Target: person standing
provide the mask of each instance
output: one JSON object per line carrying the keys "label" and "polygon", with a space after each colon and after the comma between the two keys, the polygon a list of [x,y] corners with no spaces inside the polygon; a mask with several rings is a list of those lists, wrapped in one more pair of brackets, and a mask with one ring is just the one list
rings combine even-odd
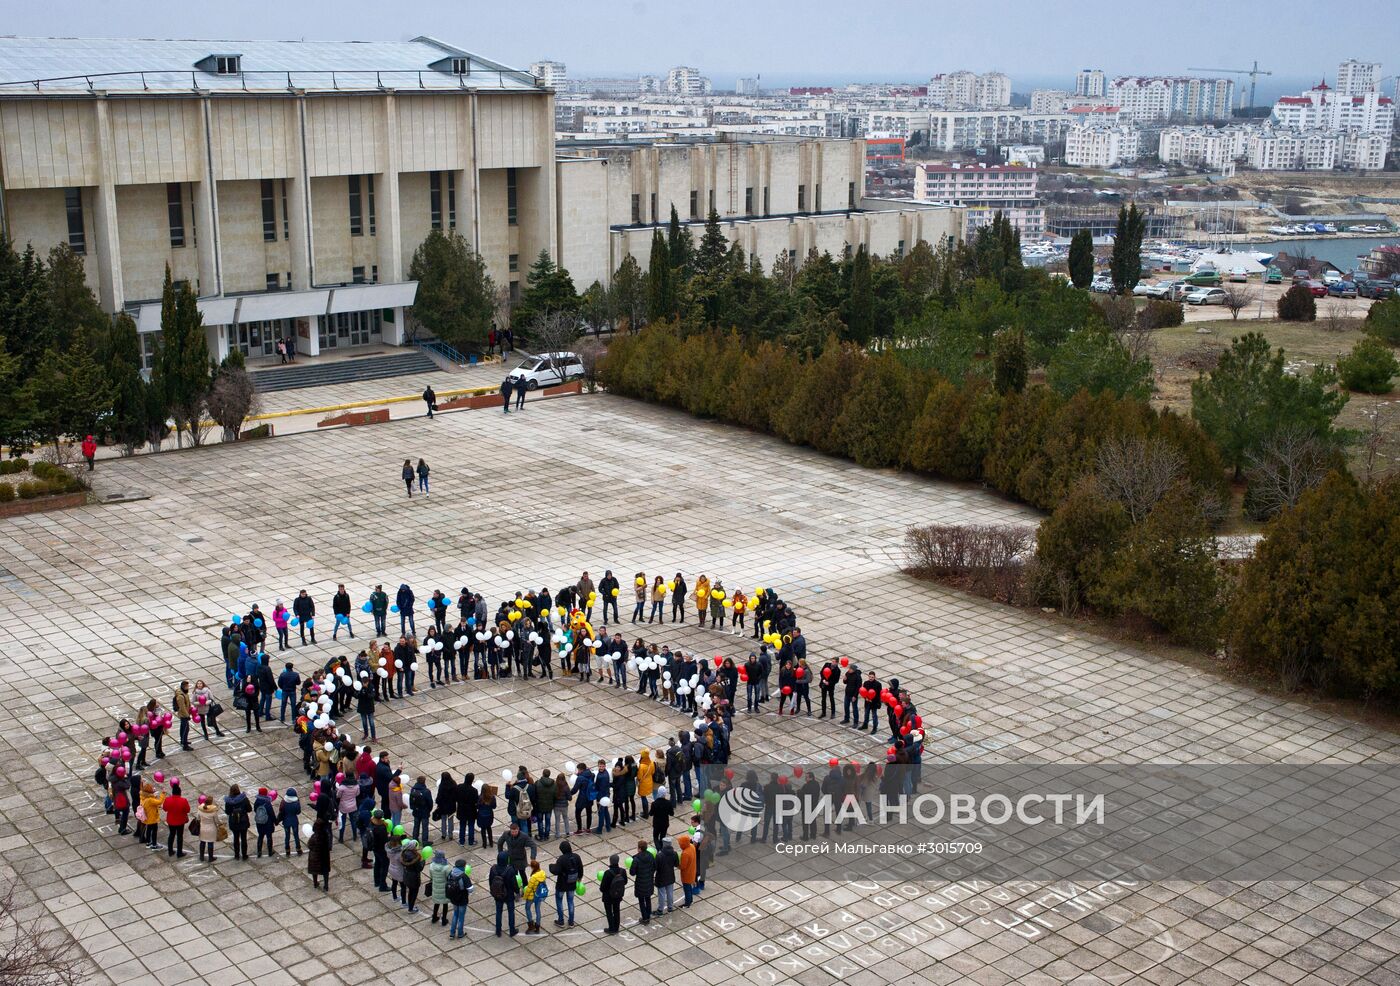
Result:
{"label": "person standing", "polygon": [[401,477],[405,484],[407,495],[410,499],[412,498],[415,479],[415,475],[412,463],[410,459],[405,459],[401,469]]}
{"label": "person standing", "polygon": [[433,904],[432,923],[437,923],[440,917],[442,925],[447,925],[450,902],[447,891],[447,881],[451,867],[445,853],[440,849],[434,851],[432,861],[427,867],[429,886],[429,896]]}
{"label": "person standing", "polygon": [[307,631],[311,630],[311,643],[315,644],[314,620],[315,608],[314,601],[308,594],[306,590],[302,588],[293,603],[292,609],[298,625],[302,646],[307,644]]}
{"label": "person standing", "polygon": [[449,771],[443,771],[434,798],[434,816],[440,820],[439,838],[445,842],[453,838],[457,806],[458,786]]}
{"label": "person standing", "polygon": [[269,856],[276,856],[273,839],[277,822],[277,814],[273,799],[274,795],[266,788],[259,788],[254,804],[253,818],[257,833],[257,845],[256,854],[258,858],[262,858],[265,844]]}
{"label": "person standing", "polygon": [[446,882],[446,894],[452,910],[449,939],[465,938],[465,917],[467,912],[472,884],[465,859],[459,859],[448,874]]}
{"label": "person standing", "polygon": [[666,594],[666,589],[663,577],[657,575],[651,589],[651,607],[647,623],[664,622],[664,605]]}
{"label": "person standing", "polygon": [[674,891],[677,871],[680,865],[680,860],[671,839],[668,837],[663,839],[655,858],[654,880],[656,885],[657,899],[657,914],[671,913],[675,910]]}
{"label": "person standing", "polygon": [[687,586],[681,572],[677,572],[671,584],[672,592],[672,604],[671,623],[685,622],[685,603],[687,591]]}
{"label": "person standing", "polygon": [[429,481],[430,468],[424,459],[420,457],[416,467],[416,471],[420,492],[422,492],[425,498],[430,498]]}
{"label": "person standing", "polygon": [[301,677],[294,669],[293,662],[285,662],[284,669],[279,675],[276,683],[278,689],[282,692],[279,710],[279,721],[285,723],[289,705],[295,713],[298,691],[302,681]]}
{"label": "person standing", "polygon": [[841,675],[840,665],[834,660],[828,660],[823,665],[820,671],[819,685],[821,696],[821,713],[819,718],[828,718],[828,702],[830,707],[830,717],[834,719],[836,704],[835,694]]}
{"label": "person standing", "polygon": [[577,607],[584,611],[585,617],[591,623],[593,616],[593,600],[596,594],[594,584],[588,572],[584,571],[574,588],[577,595]]}
{"label": "person standing", "polygon": [[634,591],[635,603],[631,622],[635,624],[641,621],[646,614],[646,605],[648,597],[647,581],[644,573],[638,572],[634,579]]}
{"label": "person standing", "polygon": [[375,718],[375,689],[371,687],[361,687],[357,693],[357,710],[360,716],[363,737],[367,740],[377,741],[377,736]]}
{"label": "person standing", "polygon": [[655,880],[657,868],[656,851],[650,848],[645,840],[639,840],[630,867],[633,883],[634,895],[638,901],[642,925],[649,925],[652,914],[652,897],[655,890]]}
{"label": "person standing", "polygon": [[369,601],[375,625],[375,636],[387,636],[387,631],[385,627],[389,603],[387,595],[383,589],[382,584],[376,584],[373,591],[370,595]]}
{"label": "person standing", "polygon": [[93,471],[96,451],[96,445],[93,435],[87,434],[81,445],[81,452],[83,457],[87,463],[89,471]]}
{"label": "person standing", "polygon": [[192,714],[191,704],[190,685],[188,680],[182,680],[173,697],[173,702],[176,716],[179,722],[179,737],[181,750],[188,751],[192,749],[189,739],[190,725]]}
{"label": "person standing", "polygon": [[[500,386],[500,392],[502,396],[504,413],[509,415],[511,407],[511,402],[514,384],[513,378],[507,376]],[[514,910],[512,905],[512,919],[514,914]]]}
{"label": "person standing", "polygon": [[333,631],[332,640],[337,639],[339,629],[342,625],[346,628],[350,638],[354,640],[354,635],[350,620],[351,600],[344,584],[338,584],[337,591],[333,597],[332,604],[332,610],[335,624]]}
{"label": "person standing", "polygon": [[490,892],[496,906],[496,937],[502,937],[502,919],[507,910],[509,914],[509,932],[511,937],[517,936],[516,919],[516,903],[517,897],[524,884],[523,878],[510,863],[508,853],[502,850],[497,853],[496,864],[490,868],[488,877]]}
{"label": "person standing", "polygon": [[328,892],[331,868],[330,861],[332,846],[332,838],[329,821],[318,819],[313,824],[313,831],[307,845],[308,857],[308,872],[313,876],[313,887]]}
{"label": "person standing", "polygon": [[615,623],[620,621],[617,598],[620,591],[620,583],[609,568],[598,585],[598,591],[603,601],[603,612],[602,619],[604,623],[608,622],[610,609]]}
{"label": "person standing", "polygon": [[404,583],[399,587],[396,598],[396,604],[398,608],[401,621],[401,634],[405,636],[411,632],[416,636],[416,626],[414,620],[414,607],[415,597],[408,584]]}
{"label": "person standing", "polygon": [[555,891],[556,917],[555,925],[562,928],[565,924],[564,913],[564,902],[567,897],[568,904],[568,926],[573,927],[575,918],[575,909],[574,900],[577,887],[583,876],[583,864],[580,856],[572,850],[571,842],[564,840],[560,846],[560,855],[549,867],[549,872],[556,877]]}
{"label": "person standing", "polygon": [[619,933],[621,921],[621,904],[625,896],[628,879],[626,872],[621,868],[619,855],[613,854],[610,858],[608,867],[604,874],[601,885],[601,891],[607,924],[606,932],[611,935]]}
{"label": "person standing", "polygon": [[541,916],[542,906],[548,894],[547,877],[537,860],[532,860],[529,865],[529,876],[523,891],[527,924],[526,935],[539,934],[541,930]]}
{"label": "person standing", "polygon": [[197,812],[199,851],[199,860],[204,862],[207,847],[208,859],[211,863],[215,861],[215,849],[219,839],[219,811],[217,805],[212,797],[202,798],[203,802]]}
{"label": "person standing", "polygon": [[171,794],[163,799],[161,806],[164,810],[167,828],[167,856],[175,855],[184,858],[183,839],[186,825],[189,819],[190,809],[189,801],[182,795],[180,784],[172,782]]}
{"label": "person standing", "polygon": [[842,725],[849,725],[856,728],[860,714],[859,703],[862,675],[859,667],[852,662],[843,676],[844,686],[843,718]]}
{"label": "person standing", "polygon": [[875,675],[874,669],[867,671],[867,676],[863,684],[866,692],[865,710],[860,729],[870,728],[872,735],[878,733],[880,727],[879,716],[879,709],[881,702],[881,684]]}
{"label": "person standing", "polygon": [[528,388],[525,380],[522,379],[517,381],[515,389],[515,407],[518,411],[523,410]]}
{"label": "person standing", "polygon": [[278,646],[278,651],[285,650],[289,644],[288,638],[289,634],[288,627],[291,614],[279,598],[276,602],[272,617],[277,634]]}
{"label": "person standing", "polygon": [[416,903],[420,892],[424,865],[420,843],[413,839],[408,839],[403,842],[401,851],[405,893],[404,905],[410,915],[418,913]]}
{"label": "person standing", "polygon": [[436,395],[431,385],[427,385],[422,394],[422,398],[425,403],[427,410],[426,416],[432,420],[437,409]]}
{"label": "person standing", "polygon": [[[228,819],[228,828],[231,835],[235,860],[241,858],[246,861],[248,857],[248,833],[250,825],[251,806],[246,794],[242,793],[239,785],[235,784],[230,787],[228,795],[224,798],[224,812]],[[201,834],[204,828],[201,822]]]}
{"label": "person standing", "polygon": [[276,821],[282,826],[284,837],[284,855],[291,856],[294,841],[297,856],[303,854],[299,824],[301,805],[296,789],[289,787],[280,801]]}

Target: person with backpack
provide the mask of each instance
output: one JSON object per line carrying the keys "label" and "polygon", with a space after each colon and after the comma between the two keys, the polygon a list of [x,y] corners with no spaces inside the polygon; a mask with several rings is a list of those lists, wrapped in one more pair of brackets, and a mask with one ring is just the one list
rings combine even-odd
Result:
{"label": "person with backpack", "polygon": [[524,884],[523,878],[510,862],[508,853],[503,850],[498,852],[496,864],[490,868],[488,878],[490,893],[495,902],[496,914],[496,937],[502,937],[502,919],[505,912],[509,912],[509,932],[511,937],[517,936],[516,919],[516,900]]}
{"label": "person with backpack", "polygon": [[284,835],[284,854],[288,856],[292,854],[293,840],[295,843],[297,856],[303,854],[299,824],[301,804],[295,788],[288,788],[281,800],[277,816],[278,823],[282,826]]}
{"label": "person with backpack", "polygon": [[465,938],[465,918],[469,904],[470,892],[473,886],[470,876],[470,868],[463,859],[459,859],[448,873],[446,884],[446,891],[449,902],[452,906],[452,910],[449,939]]}
{"label": "person with backpack", "polygon": [[633,879],[634,896],[638,899],[642,925],[649,925],[652,914],[652,898],[655,888],[655,880],[657,865],[656,859],[657,851],[650,848],[645,840],[639,840],[636,854],[632,858],[629,868]]}
{"label": "person with backpack", "polygon": [[666,837],[661,842],[655,858],[655,870],[654,877],[657,894],[656,914],[672,913],[675,909],[674,898],[674,887],[680,863],[679,857],[670,838]]}
{"label": "person with backpack", "polygon": [[447,893],[447,878],[451,867],[443,850],[435,850],[431,863],[427,867],[429,882],[429,893],[433,904],[432,923],[437,924],[440,915],[442,925],[448,925],[448,915],[449,901]]}
{"label": "person with backpack", "polygon": [[458,786],[449,771],[444,771],[440,778],[434,801],[433,817],[439,820],[439,837],[441,841],[449,841],[453,838],[455,824],[458,794]]}
{"label": "person with backpack", "polygon": [[243,793],[238,785],[234,784],[230,787],[228,795],[224,798],[224,812],[228,819],[228,829],[231,834],[235,861],[240,858],[246,861],[248,857],[247,844],[252,812],[252,807],[247,795]]}
{"label": "person with backpack", "polygon": [[417,463],[416,470],[419,486],[419,490],[423,493],[425,498],[430,498],[429,482],[430,468],[424,459],[420,458]]}
{"label": "person with backpack", "polygon": [[401,849],[401,862],[403,870],[404,899],[403,905],[411,915],[419,912],[416,904],[420,891],[424,865],[424,861],[419,843],[414,838],[404,840]]}
{"label": "person with backpack", "polygon": [[619,933],[621,921],[621,905],[625,896],[628,880],[627,873],[622,869],[618,854],[613,854],[610,858],[608,867],[601,882],[601,892],[607,924],[606,933],[612,935]]}
{"label": "person with backpack", "polygon": [[511,817],[528,838],[531,834],[535,808],[531,790],[533,786],[524,767],[521,766],[518,777],[509,792],[507,799],[511,801]]}
{"label": "person with backpack", "polygon": [[548,894],[547,877],[537,860],[532,860],[530,864],[529,877],[523,892],[527,925],[526,934],[541,934],[541,913],[542,905]]}
{"label": "person with backpack", "polygon": [[536,838],[540,841],[548,840],[551,830],[551,820],[556,798],[556,782],[547,767],[542,773],[540,780],[535,783],[535,802],[534,806],[538,822],[536,832]]}
{"label": "person with backpack", "polygon": [[421,844],[425,844],[430,840],[429,823],[433,808],[433,798],[427,786],[425,776],[419,775],[409,793],[408,804],[413,820],[412,838]]}
{"label": "person with backpack", "polygon": [[653,845],[661,845],[665,840],[670,822],[674,812],[674,805],[669,795],[669,789],[667,785],[662,785],[656,789],[656,796],[650,805],[650,818],[652,822],[653,840]]}
{"label": "person with backpack", "polygon": [[273,798],[267,788],[259,788],[257,797],[254,802],[253,818],[257,833],[257,857],[262,858],[265,844],[268,856],[276,856],[273,839],[277,821],[277,815]]}
{"label": "person with backpack", "polygon": [[575,905],[574,900],[577,887],[583,876],[583,864],[580,856],[573,851],[571,844],[567,839],[560,844],[560,855],[549,867],[549,872],[556,877],[555,893],[556,913],[555,926],[563,927],[565,923],[563,906],[566,896],[568,903],[568,926],[573,927],[575,919]]}
{"label": "person with backpack", "polygon": [[313,831],[308,842],[308,872],[313,876],[313,888],[319,888],[328,893],[331,868],[330,861],[333,841],[329,822],[323,819],[317,819],[313,824]]}

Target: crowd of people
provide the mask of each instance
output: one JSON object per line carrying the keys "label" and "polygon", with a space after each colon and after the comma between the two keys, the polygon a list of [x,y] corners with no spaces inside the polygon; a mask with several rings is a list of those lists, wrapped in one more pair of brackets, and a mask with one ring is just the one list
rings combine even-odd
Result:
{"label": "crowd of people", "polygon": [[[798,796],[832,795],[865,801],[917,784],[923,737],[921,722],[908,691],[841,657],[812,670],[795,614],[771,589],[727,595],[720,580],[699,576],[692,591],[679,572],[671,580],[635,573],[632,624],[662,624],[668,600],[672,624],[686,621],[686,603],[694,602],[700,626],[743,634],[751,616],[757,647],[743,664],[719,656],[709,663],[694,654],[592,626],[594,610],[617,625],[622,585],[610,570],[595,585],[587,572],[564,589],[517,592],[491,613],[482,594],[463,588],[455,601],[435,590],[428,601],[424,633],[418,637],[415,593],[401,584],[392,602],[379,584],[359,610],[373,619],[375,635],[357,657],[335,656],[303,678],[291,660],[275,676],[267,649],[270,621],[278,652],[292,649],[290,629],[315,645],[316,603],[301,589],[288,610],[279,599],[269,619],[255,606],[222,627],[220,653],[233,706],[244,713],[245,733],[274,720],[297,733],[309,786],[307,816],[297,789],[230,787],[223,797],[201,793],[191,807],[177,778],[150,768],[148,756],[164,760],[163,737],[178,721],[180,749],[189,750],[192,724],[221,736],[223,705],[204,681],[180,682],[168,711],[153,698],[105,740],[95,779],[122,835],[128,833],[156,851],[163,820],[167,855],[183,857],[186,829],[210,863],[219,844],[230,842],[234,860],[249,859],[249,832],[257,833],[256,856],[276,856],[279,829],[283,855],[306,855],[313,886],[328,893],[333,846],[355,844],[376,888],[409,913],[419,913],[420,894],[452,938],[463,937],[473,881],[467,846],[487,852],[487,890],[496,906],[496,933],[517,934],[516,904],[524,903],[526,935],[542,932],[541,909],[553,893],[556,926],[573,926],[576,900],[589,890],[577,844],[636,824],[638,849],[631,856],[612,855],[596,875],[609,933],[617,933],[629,884],[643,923],[674,909],[677,882],[686,908],[703,890],[709,862],[730,849],[730,833],[718,824],[715,807],[735,782],[761,792],[765,813],[751,840],[792,839],[792,823],[780,825],[772,809],[785,784]],[[416,695],[421,657],[432,689],[474,679],[555,677],[615,687],[652,699],[695,717],[666,746],[564,767],[504,770],[499,784],[475,774],[409,777],[378,744],[375,707]],[[912,765],[913,771],[883,771],[884,764],[829,763],[824,780],[799,767],[761,782],[752,771],[739,781],[729,768],[738,685],[744,684],[747,713],[761,713],[770,701],[770,678],[777,667],[777,715],[811,712],[809,685],[816,678],[823,718],[835,719],[837,691],[843,691],[843,726],[891,733],[884,763]],[[344,584],[331,597],[332,639],[354,639],[354,608]],[[353,709],[359,715],[360,743],[338,721]],[[540,846],[560,839],[557,857],[541,867]],[[400,617],[399,642],[383,641],[391,614]],[[815,838],[815,825],[803,825],[801,837]]]}

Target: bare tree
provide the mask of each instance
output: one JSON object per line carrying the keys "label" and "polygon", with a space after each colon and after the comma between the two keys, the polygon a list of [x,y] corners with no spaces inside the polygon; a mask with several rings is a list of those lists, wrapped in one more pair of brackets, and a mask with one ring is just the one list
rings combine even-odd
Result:
{"label": "bare tree", "polygon": [[493,296],[493,323],[500,329],[510,325],[514,305],[511,298],[508,284],[502,284],[497,286]]}
{"label": "bare tree", "polygon": [[250,375],[243,369],[236,367],[226,367],[221,369],[215,379],[207,400],[207,409],[211,418],[223,429],[223,440],[227,442],[237,441],[244,421],[250,415],[256,413],[261,402]]}
{"label": "bare tree", "polygon": [[598,373],[599,363],[607,348],[606,344],[599,339],[595,337],[581,339],[577,345],[576,351],[583,367],[585,389],[590,393],[596,392],[598,385]]}
{"label": "bare tree", "polygon": [[1343,332],[1351,328],[1353,320],[1352,306],[1344,298],[1328,298],[1326,304],[1319,306],[1318,321],[1325,331],[1335,334]]}
{"label": "bare tree", "polygon": [[1363,434],[1361,442],[1365,471],[1365,481],[1368,486],[1376,479],[1377,458],[1383,457],[1381,451],[1385,444],[1388,421],[1395,406],[1395,402],[1379,401],[1363,413],[1369,423]]}
{"label": "bare tree", "polygon": [[20,916],[14,897],[14,879],[12,873],[0,900],[0,986],[75,986],[85,978],[79,951],[71,939],[61,931],[45,925],[39,917],[25,919]]}
{"label": "bare tree", "polygon": [[579,335],[579,316],[575,313],[557,310],[547,310],[536,316],[530,323],[526,332],[528,343],[536,353],[571,351]]}
{"label": "bare tree", "polygon": [[[196,403],[187,409],[189,416],[185,423],[186,429],[190,437],[192,446],[197,447],[204,445],[214,423],[207,415],[207,402],[208,394],[198,398]],[[177,432],[177,447],[180,440]]]}
{"label": "bare tree", "polygon": [[1158,438],[1148,440],[1136,436],[1108,440],[1099,448],[1096,466],[1096,474],[1102,488],[1107,495],[1121,504],[1133,525],[1141,522],[1181,476],[1184,466],[1182,454],[1176,447]]}
{"label": "bare tree", "polygon": [[1108,328],[1116,335],[1128,330],[1137,321],[1137,310],[1133,298],[1125,295],[1101,295],[1094,298]]}
{"label": "bare tree", "polygon": [[1222,286],[1225,298],[1225,306],[1230,312],[1234,320],[1238,319],[1240,312],[1252,305],[1257,299],[1256,293],[1247,286],[1242,286],[1235,283],[1228,283]]}
{"label": "bare tree", "polygon": [[1262,443],[1257,450],[1248,454],[1246,475],[1249,481],[1249,500],[1254,512],[1262,516],[1270,516],[1295,505],[1305,492],[1320,483],[1327,473],[1330,448],[1300,424],[1286,424],[1274,430]]}

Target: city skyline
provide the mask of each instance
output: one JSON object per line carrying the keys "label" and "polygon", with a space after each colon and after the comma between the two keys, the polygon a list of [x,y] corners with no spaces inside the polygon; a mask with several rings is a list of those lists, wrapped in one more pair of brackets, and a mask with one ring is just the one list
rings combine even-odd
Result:
{"label": "city skyline", "polygon": [[247,39],[404,40],[424,33],[522,68],[542,58],[566,62],[572,78],[663,73],[673,65],[693,65],[727,90],[738,77],[761,75],[768,86],[852,82],[925,81],[931,74],[961,69],[1009,73],[1016,91],[1069,84],[1080,67],[1102,68],[1110,75],[1186,74],[1191,65],[1245,68],[1255,58],[1275,75],[1260,79],[1260,96],[1295,90],[1300,81],[1328,78],[1338,62],[1350,57],[1382,61],[1400,40],[1400,28],[1382,18],[1370,21],[1362,40],[1347,32],[1314,33],[1280,29],[1310,14],[1311,6],[1300,2],[1277,3],[1264,24],[1250,11],[1189,0],[1175,7],[1174,19],[1186,24],[1208,16],[1211,30],[1192,32],[1190,45],[1164,45],[1161,31],[1141,29],[1162,20],[1157,8],[1139,3],[1141,17],[1091,20],[1071,16],[1071,5],[992,0],[967,10],[898,4],[862,10],[862,31],[839,30],[835,5],[824,0],[803,4],[801,19],[781,4],[762,9],[725,0],[706,5],[707,17],[696,19],[694,9],[634,1],[620,17],[619,5],[597,1],[527,3],[529,30],[521,31],[520,7],[475,9],[433,0],[416,4],[411,17],[384,23],[379,7],[353,0],[331,7],[326,4],[276,5],[259,0],[233,8],[179,6],[148,0],[126,4],[120,21],[111,19],[109,5],[81,0],[67,7],[61,30],[46,8],[19,8],[7,12],[8,33],[26,36],[158,37]]}

